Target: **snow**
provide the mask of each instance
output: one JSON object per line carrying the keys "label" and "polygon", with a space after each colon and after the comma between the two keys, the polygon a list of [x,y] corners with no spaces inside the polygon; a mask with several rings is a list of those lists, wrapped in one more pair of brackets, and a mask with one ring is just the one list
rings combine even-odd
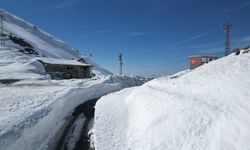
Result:
{"label": "snow", "polygon": [[129,95],[130,93],[136,89],[137,88],[128,88],[130,89],[125,89],[121,91],[104,96],[98,101],[96,105],[95,118],[94,131],[95,137],[95,141],[97,145],[95,145],[97,150],[102,149],[106,150],[117,149],[117,150],[128,149],[127,147],[126,138],[127,130],[129,125],[128,122],[128,111],[124,101],[125,97]]}
{"label": "snow", "polygon": [[[59,131],[63,124],[72,113],[75,107],[87,100],[94,99],[115,91],[122,89],[127,79],[124,79],[123,83],[113,82],[108,78],[97,79],[96,77],[92,79],[84,80],[75,80],[77,79],[59,81],[51,80],[24,80],[8,86],[4,85],[0,86],[0,99],[1,103],[0,108],[0,149],[47,149],[48,143],[53,140],[57,132]],[[130,86],[129,82],[128,86]]]}
{"label": "snow", "polygon": [[40,79],[45,78],[47,77],[42,74],[45,74],[45,71],[41,63],[36,60],[37,59],[30,57],[32,56],[26,56],[19,52],[18,53],[18,49],[10,48],[0,48],[0,79]]}
{"label": "snow", "polygon": [[75,148],[78,141],[76,141],[80,138],[82,130],[82,126],[84,125],[85,119],[83,114],[79,115],[74,123],[71,128],[68,134],[71,134],[66,136],[68,137],[67,141],[67,150],[74,150],[74,148]]}
{"label": "snow", "polygon": [[96,148],[99,150],[125,149],[150,150],[154,149],[161,150],[173,149],[178,150],[201,150],[219,150],[223,149],[232,150],[249,150],[250,144],[250,98],[250,77],[250,53],[246,51],[242,51],[240,55],[231,54],[230,56],[219,59],[204,65],[196,69],[168,77],[162,77],[151,81],[139,87],[127,89],[102,97],[96,104],[95,120],[94,131]]}
{"label": "snow", "polygon": [[74,59],[74,60],[61,59],[49,58],[37,58],[37,60],[39,60],[45,63],[49,64],[53,64],[66,65],[70,65],[85,66],[92,66],[89,64],[78,61]]}
{"label": "snow", "polygon": [[[79,55],[77,51],[71,48],[65,43],[61,41],[39,29],[33,25],[11,14],[7,12],[3,12],[4,20],[3,25],[4,23],[4,28],[6,31],[11,33],[28,41],[32,46],[33,45],[40,55],[44,55],[48,57],[57,58],[64,58],[71,59],[77,57]],[[6,47],[11,46],[13,47],[15,45],[6,43]]]}

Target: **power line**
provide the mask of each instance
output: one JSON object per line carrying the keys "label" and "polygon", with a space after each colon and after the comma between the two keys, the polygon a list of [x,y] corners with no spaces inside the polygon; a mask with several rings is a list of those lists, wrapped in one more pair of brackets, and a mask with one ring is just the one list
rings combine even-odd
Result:
{"label": "power line", "polygon": [[217,30],[221,27],[218,26],[214,28],[212,28],[212,29],[202,33],[198,34],[186,39],[176,42],[169,44],[163,47],[153,49],[143,50],[141,51],[127,52],[126,55],[134,55],[138,54],[149,53],[158,51],[165,50],[168,48],[169,48],[180,45],[181,44],[195,40],[200,38]]}
{"label": "power line", "polygon": [[[189,62],[189,58],[188,57],[184,57],[186,58],[182,58],[177,60],[172,61],[162,64],[150,64],[146,65],[148,64],[142,65],[123,65],[129,68],[144,67],[157,67],[168,66],[178,64],[184,62]],[[223,50],[215,52],[214,52],[203,54],[199,54],[202,55],[215,55],[223,53]]]}
{"label": "power line", "polygon": [[187,57],[174,61],[162,64],[155,64],[141,65],[124,65],[127,67],[131,68],[146,67],[150,67],[148,68],[152,67],[156,67],[169,66],[174,64],[178,64],[182,62],[189,61]]}

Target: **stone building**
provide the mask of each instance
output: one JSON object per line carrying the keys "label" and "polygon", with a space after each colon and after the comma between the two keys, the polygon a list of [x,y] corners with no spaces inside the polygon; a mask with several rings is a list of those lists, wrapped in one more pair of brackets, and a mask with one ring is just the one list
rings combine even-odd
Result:
{"label": "stone building", "polygon": [[37,60],[41,62],[43,65],[46,72],[46,73],[50,75],[52,79],[69,79],[76,78],[80,79],[85,78],[91,78],[92,76],[92,65],[86,63],[84,59],[82,58],[81,58],[77,60],[56,59],[54,58],[38,58]]}

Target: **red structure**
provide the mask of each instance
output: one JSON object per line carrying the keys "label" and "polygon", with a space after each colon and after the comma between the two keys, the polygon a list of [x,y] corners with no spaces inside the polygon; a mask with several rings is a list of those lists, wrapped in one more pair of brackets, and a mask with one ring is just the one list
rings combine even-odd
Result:
{"label": "red structure", "polygon": [[212,56],[190,56],[190,69],[193,69],[198,67],[204,64],[214,60],[218,59],[218,57]]}

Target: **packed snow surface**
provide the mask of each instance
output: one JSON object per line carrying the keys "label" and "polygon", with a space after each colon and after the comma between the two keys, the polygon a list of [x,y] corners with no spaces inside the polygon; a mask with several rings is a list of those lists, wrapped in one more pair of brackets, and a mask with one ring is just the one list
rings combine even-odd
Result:
{"label": "packed snow surface", "polygon": [[1,103],[0,108],[0,149],[10,149],[8,150],[17,149],[23,150],[42,149],[48,149],[48,143],[53,141],[56,135],[61,129],[60,129],[67,119],[78,105],[88,100],[100,97],[107,94],[121,89],[125,87],[134,86],[143,83],[131,78],[120,77],[120,82],[114,82],[113,76],[108,76],[104,78],[96,77],[91,79],[79,80],[75,79],[58,81],[54,80],[23,80],[16,83],[6,85],[4,84],[0,84],[0,99]]}
{"label": "packed snow surface", "polygon": [[96,103],[95,126],[94,128],[95,132],[96,146],[97,150],[115,150],[119,149],[124,150],[169,150],[245,150],[250,150],[250,66],[250,53],[246,51],[242,51],[240,55],[231,54],[230,56],[222,58],[207,64],[194,70],[171,76],[158,78],[147,83],[140,87],[123,90],[103,97]]}

